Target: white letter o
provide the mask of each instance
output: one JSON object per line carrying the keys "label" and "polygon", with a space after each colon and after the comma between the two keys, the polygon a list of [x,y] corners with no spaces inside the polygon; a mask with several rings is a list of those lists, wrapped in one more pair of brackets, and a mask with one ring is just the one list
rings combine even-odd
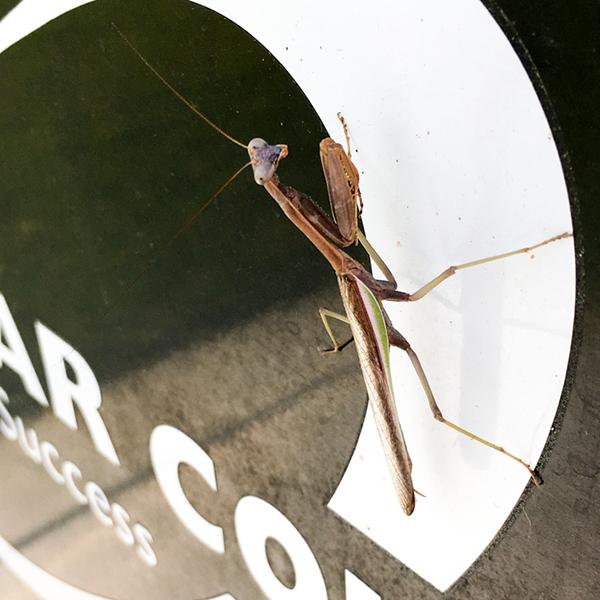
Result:
{"label": "white letter o", "polygon": [[[320,568],[309,546],[295,526],[279,511],[266,501],[252,496],[246,496],[238,502],[235,512],[235,524],[236,534],[243,557],[251,573],[269,600],[327,600],[327,591]],[[271,570],[266,554],[266,542],[269,537],[277,540],[287,551],[295,571],[295,585],[293,589],[286,587]]]}

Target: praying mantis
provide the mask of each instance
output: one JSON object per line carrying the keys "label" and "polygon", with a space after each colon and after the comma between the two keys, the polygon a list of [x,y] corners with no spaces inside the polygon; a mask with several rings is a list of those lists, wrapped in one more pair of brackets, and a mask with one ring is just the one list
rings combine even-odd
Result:
{"label": "praying mantis", "polygon": [[[529,252],[546,245],[573,236],[570,232],[561,233],[530,246],[449,267],[411,294],[398,289],[394,275],[366,238],[359,226],[359,218],[362,207],[358,171],[351,159],[351,148],[348,128],[342,116],[338,114],[346,140],[346,148],[329,137],[321,141],[319,150],[332,212],[331,218],[306,194],[281,182],[277,174],[279,164],[289,153],[285,144],[270,144],[260,138],[254,138],[246,145],[235,139],[211,121],[164,78],[113,23],[113,28],[150,71],[182,102],[209,125],[231,142],[246,149],[251,159],[231,177],[192,216],[177,233],[174,239],[186,230],[235,177],[248,166],[252,166],[255,182],[266,190],[287,217],[308,239],[330,264],[336,275],[345,313],[341,314],[324,308],[318,310],[333,347],[323,352],[338,352],[354,339],[360,366],[391,477],[401,508],[409,516],[415,509],[415,491],[411,477],[412,464],[399,420],[393,392],[390,362],[390,346],[396,346],[405,352],[413,366],[424,392],[434,419],[456,431],[502,454],[524,467],[535,484],[541,484],[541,478],[528,463],[501,447],[446,419],[441,412],[418,356],[405,338],[393,325],[383,305],[383,301],[412,302],[420,300],[458,271]],[[360,263],[342,250],[354,244],[361,244],[386,278],[378,280]],[[348,342],[339,344],[330,325],[330,318],[349,324],[352,336]]]}

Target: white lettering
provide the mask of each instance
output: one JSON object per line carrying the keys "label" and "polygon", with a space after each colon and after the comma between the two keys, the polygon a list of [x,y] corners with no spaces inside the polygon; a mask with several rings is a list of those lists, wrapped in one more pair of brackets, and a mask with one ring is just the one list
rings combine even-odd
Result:
{"label": "white lettering", "polygon": [[60,456],[56,448],[48,441],[42,441],[40,445],[42,464],[48,474],[58,485],[65,485],[65,479],[58,470],[52,460],[53,457],[57,461],[60,457]]}
{"label": "white lettering", "polygon": [[[327,591],[320,568],[309,546],[295,526],[279,511],[263,499],[247,495],[238,502],[235,512],[235,530],[243,557],[251,573],[267,598],[286,600],[298,599],[327,600]],[[284,585],[273,572],[266,556],[265,545],[268,538],[272,538],[279,542],[287,552],[295,571],[295,587],[291,589]]]}
{"label": "white lettering", "polygon": [[225,550],[223,529],[211,523],[199,514],[190,503],[186,497],[179,479],[179,465],[183,463],[187,464],[199,474],[213,490],[217,491],[215,470],[213,461],[205,451],[189,437],[177,429],[167,425],[160,425],[153,430],[150,440],[150,453],[155,476],[164,495],[171,508],[179,519],[196,538],[215,552],[223,554]]}
{"label": "white lettering", "polygon": [[150,566],[155,567],[158,563],[156,555],[151,546],[153,538],[150,532],[141,524],[138,523],[133,526],[133,532],[138,544],[136,551],[139,557]]}
{"label": "white lettering", "polygon": [[9,403],[9,399],[4,389],[0,387],[0,431],[8,440],[13,441],[17,439],[18,433],[13,417],[4,405]]}
{"label": "white lettering", "polygon": [[48,475],[59,485],[65,485],[71,495],[81,505],[89,505],[90,510],[97,520],[105,526],[114,528],[115,533],[121,542],[130,547],[137,541],[136,553],[148,566],[154,566],[159,563],[151,545],[153,541],[151,534],[143,525],[137,523],[129,528],[130,516],[122,506],[116,503],[111,505],[105,492],[99,485],[92,481],[87,481],[83,487],[85,494],[75,482],[76,478],[83,483],[83,477],[79,468],[71,461],[64,461],[60,467],[61,458],[56,447],[47,441],[40,441],[37,432],[32,428],[26,428],[20,416],[13,417],[5,406],[10,402],[4,389],[0,388],[0,432],[12,441],[17,440],[24,453],[34,462],[41,463]]}
{"label": "white lettering", "polygon": [[[99,385],[90,367],[80,354],[61,338],[40,322],[35,322],[35,328],[42,357],[53,410],[56,416],[72,430],[77,430],[77,422],[73,405],[76,404],[86,423],[96,449],[115,466],[120,464],[113,444],[103,420],[99,413],[102,400]],[[76,377],[76,382],[69,380],[65,363],[69,364]]]}
{"label": "white lettering", "polygon": [[62,471],[65,481],[66,488],[72,496],[79,504],[86,505],[88,502],[87,498],[74,483],[74,477],[82,481],[82,473],[76,465],[69,461],[65,461],[62,467]]}
{"label": "white lettering", "polygon": [[111,512],[111,507],[107,497],[103,490],[93,481],[88,481],[84,488],[91,512],[98,520],[102,524],[107,527],[111,527],[113,524],[113,519],[109,516]]}
{"label": "white lettering", "polygon": [[[30,396],[43,406],[48,406],[48,402],[40,382],[36,374],[26,349],[9,309],[4,296],[0,293],[0,368],[5,364],[19,376],[25,389]],[[5,340],[6,344],[2,342]]]}
{"label": "white lettering", "polygon": [[31,427],[26,432],[24,424],[21,418],[17,416],[14,419],[18,434],[18,442],[25,455],[29,457],[34,463],[39,464],[41,463],[41,457],[38,439],[36,432]]}
{"label": "white lettering", "polygon": [[112,512],[115,528],[115,533],[124,544],[128,546],[133,545],[135,540],[132,532],[128,524],[130,521],[130,515],[119,503],[112,503]]}

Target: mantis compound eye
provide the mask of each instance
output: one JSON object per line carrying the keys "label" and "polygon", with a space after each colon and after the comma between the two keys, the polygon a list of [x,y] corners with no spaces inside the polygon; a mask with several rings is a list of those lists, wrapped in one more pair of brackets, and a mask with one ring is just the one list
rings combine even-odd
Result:
{"label": "mantis compound eye", "polygon": [[248,145],[248,151],[251,161],[255,180],[257,184],[262,185],[271,179],[276,171],[280,160],[287,156],[287,146],[282,144],[271,145],[261,138],[253,138]]}

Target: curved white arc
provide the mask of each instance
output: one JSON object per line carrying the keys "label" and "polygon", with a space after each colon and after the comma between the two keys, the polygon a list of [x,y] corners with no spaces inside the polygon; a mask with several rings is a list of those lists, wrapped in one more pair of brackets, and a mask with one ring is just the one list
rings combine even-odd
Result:
{"label": "curved white arc", "polygon": [[50,2],[46,0],[21,0],[0,22],[0,53],[27,35],[43,26],[50,21],[71,10],[93,1],[94,0],[54,0]]}
{"label": "curved white arc", "polygon": [[87,592],[71,585],[50,574],[28,559],[0,536],[0,563],[4,564],[11,572],[42,600],[111,600],[110,598]]}
{"label": "curved white arc", "polygon": [[[10,571],[26,586],[42,600],[116,600],[111,598],[91,593],[71,585],[50,574],[24,556],[3,538],[0,535],[0,565],[4,565]],[[206,600],[235,600],[234,596],[226,593]]]}

